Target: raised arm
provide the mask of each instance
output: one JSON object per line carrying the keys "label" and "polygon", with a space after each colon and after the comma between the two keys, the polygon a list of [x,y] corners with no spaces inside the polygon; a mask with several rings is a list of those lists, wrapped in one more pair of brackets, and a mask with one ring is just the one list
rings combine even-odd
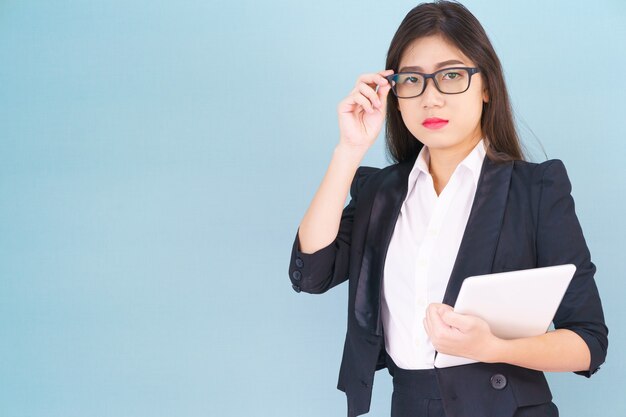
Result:
{"label": "raised arm", "polygon": [[348,277],[351,241],[354,214],[358,199],[359,189],[369,174],[379,169],[365,166],[358,168],[349,187],[351,198],[347,206],[339,211],[338,228],[335,232],[330,242],[310,253],[301,250],[300,239],[300,227],[296,235],[292,248],[289,269],[289,274],[294,290],[298,292],[302,291],[314,294],[320,294],[345,281]]}
{"label": "raised arm", "polygon": [[[315,293],[324,292],[346,279],[349,257],[350,238],[358,184],[362,173],[374,169],[364,167],[358,171],[359,164],[368,150],[375,141],[381,129],[386,112],[386,100],[390,87],[384,76],[389,74],[393,71],[384,71],[361,75],[351,93],[340,102],[337,109],[340,129],[340,140],[333,153],[332,159],[325,175],[314,197],[299,226],[293,246],[289,270],[289,274],[294,290]],[[343,207],[349,191],[353,197],[347,207]]]}
{"label": "raised arm", "polygon": [[352,149],[339,143],[335,149],[329,167],[315,195],[298,228],[299,246],[302,253],[311,254],[329,245],[337,235],[345,202],[353,179],[366,150]]}

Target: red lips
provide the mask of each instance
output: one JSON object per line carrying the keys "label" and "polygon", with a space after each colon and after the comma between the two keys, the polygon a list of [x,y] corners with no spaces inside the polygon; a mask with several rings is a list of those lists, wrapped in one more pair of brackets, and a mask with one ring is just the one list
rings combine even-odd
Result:
{"label": "red lips", "polygon": [[430,129],[438,129],[443,127],[448,124],[448,120],[438,118],[434,117],[435,118],[429,118],[425,119],[422,123],[423,126]]}

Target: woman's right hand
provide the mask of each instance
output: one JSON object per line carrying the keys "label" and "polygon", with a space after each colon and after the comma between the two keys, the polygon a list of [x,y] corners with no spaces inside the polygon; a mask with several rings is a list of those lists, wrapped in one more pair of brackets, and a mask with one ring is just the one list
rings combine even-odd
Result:
{"label": "woman's right hand", "polygon": [[[393,70],[387,70],[376,73],[369,73],[361,75],[358,79],[354,89],[339,104],[337,109],[338,113],[340,133],[340,144],[355,148],[368,149],[375,141],[381,129],[386,114],[387,96],[392,87],[384,76],[393,74]],[[378,91],[374,90],[378,85]]]}

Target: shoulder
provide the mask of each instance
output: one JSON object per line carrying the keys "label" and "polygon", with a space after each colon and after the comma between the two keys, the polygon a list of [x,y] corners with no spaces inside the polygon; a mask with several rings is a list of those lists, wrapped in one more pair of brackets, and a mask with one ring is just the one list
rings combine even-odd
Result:
{"label": "shoulder", "polygon": [[359,166],[357,169],[352,182],[350,190],[352,195],[355,195],[356,192],[363,187],[363,185],[379,172],[381,171],[381,168],[366,166]]}
{"label": "shoulder", "polygon": [[514,166],[513,169],[522,172],[543,173],[547,170],[552,169],[565,169],[563,162],[559,159],[550,159],[540,163],[518,160],[513,161]]}
{"label": "shoulder", "polygon": [[401,162],[399,162],[386,166],[382,168],[366,166],[360,166],[357,170],[355,177],[361,180],[367,179],[380,180],[392,175],[397,175],[408,174],[413,167],[415,160],[414,159]]}
{"label": "shoulder", "polygon": [[365,187],[374,187],[390,175],[398,174],[402,168],[406,169],[406,163],[397,163],[382,168],[367,166],[359,166],[354,176],[351,187],[351,192],[353,193]]}
{"label": "shoulder", "polygon": [[371,175],[376,173],[382,170],[382,169],[377,167],[363,166],[359,166],[355,174],[354,178],[358,180],[362,180],[371,176]]}
{"label": "shoulder", "polygon": [[552,159],[539,163],[524,161],[513,161],[512,181],[526,184],[530,186],[542,188],[547,184],[558,183],[569,184],[567,171],[563,162],[559,159]]}
{"label": "shoulder", "polygon": [[[572,195],[572,187],[564,163],[558,159],[552,159],[540,163],[516,162],[514,172],[517,174],[512,177],[510,198],[526,199],[528,211],[532,214],[536,227],[551,227],[555,224],[559,224],[568,216],[574,212],[574,203]],[[518,179],[515,183],[512,178]]]}

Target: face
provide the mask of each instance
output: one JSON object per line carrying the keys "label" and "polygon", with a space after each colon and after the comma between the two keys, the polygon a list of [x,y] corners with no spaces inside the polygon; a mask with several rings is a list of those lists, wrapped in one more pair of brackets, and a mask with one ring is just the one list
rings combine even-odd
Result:
{"label": "face", "polygon": [[[463,93],[457,94],[443,94],[436,89],[432,79],[427,80],[425,91],[418,97],[403,99],[398,99],[399,107],[403,121],[411,133],[432,151],[446,150],[463,152],[473,147],[482,136],[482,132],[480,124],[483,102],[489,101],[480,72],[472,75],[469,89]],[[417,39],[406,48],[401,58],[398,72],[406,72],[415,71],[425,73],[432,73],[440,69],[456,67],[475,67],[474,63],[468,58],[454,45],[439,35],[434,35]],[[430,118],[437,118],[449,121],[446,125],[437,129],[423,125],[424,120]],[[438,67],[439,63],[453,60],[459,62],[451,63]],[[409,66],[420,67],[422,69],[404,69]]]}

